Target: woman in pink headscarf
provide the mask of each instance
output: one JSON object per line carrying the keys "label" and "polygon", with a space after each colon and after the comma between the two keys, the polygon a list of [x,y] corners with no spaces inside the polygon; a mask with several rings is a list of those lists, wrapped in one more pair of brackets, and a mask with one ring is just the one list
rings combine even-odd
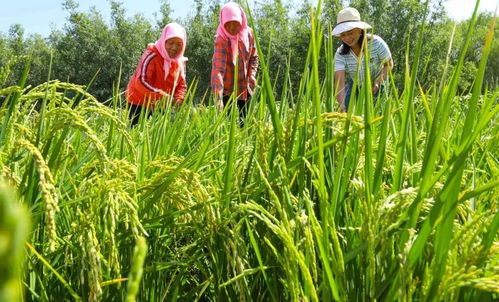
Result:
{"label": "woman in pink headscarf", "polygon": [[167,101],[171,101],[177,106],[183,102],[187,88],[185,78],[185,63],[187,59],[183,56],[186,45],[186,31],[182,26],[176,23],[170,23],[165,26],[159,39],[154,43],[149,44],[139,61],[139,63],[128,84],[126,93],[126,97],[130,105],[130,118],[133,126],[137,123],[140,117],[140,113],[145,106],[152,111],[158,102],[163,99]]}
{"label": "woman in pink headscarf", "polygon": [[222,7],[220,14],[220,21],[215,40],[214,53],[212,59],[211,86],[214,96],[215,104],[219,109],[223,109],[227,102],[235,87],[235,66],[238,66],[237,73],[237,103],[241,118],[245,117],[249,101],[253,93],[256,83],[256,74],[258,67],[258,57],[255,45],[254,35],[252,29],[248,27],[246,16],[240,5],[234,2],[229,2]]}

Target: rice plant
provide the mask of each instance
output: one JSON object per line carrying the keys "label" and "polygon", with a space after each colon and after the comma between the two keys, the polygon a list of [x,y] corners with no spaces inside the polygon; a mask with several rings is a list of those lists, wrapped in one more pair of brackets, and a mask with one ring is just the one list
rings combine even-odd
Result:
{"label": "rice plant", "polygon": [[[14,188],[18,202],[29,209],[32,228],[27,236],[27,216],[21,212],[0,211],[0,268],[13,272],[0,277],[0,300],[11,301],[236,301],[493,301],[499,299],[498,186],[498,87],[488,90],[481,86],[494,26],[487,36],[473,91],[465,95],[457,95],[457,81],[460,76],[463,57],[449,79],[425,92],[418,84],[418,54],[407,68],[404,90],[397,91],[392,77],[392,88],[374,103],[368,81],[361,88],[349,113],[336,113],[331,73],[323,78],[318,74],[319,56],[326,56],[326,70],[332,71],[332,42],[324,38],[323,25],[316,19],[321,3],[312,14],[309,56],[298,88],[276,96],[262,49],[258,47],[263,62],[257,91],[244,127],[235,127],[237,116],[218,112],[213,106],[192,104],[196,83],[191,83],[185,104],[177,111],[167,107],[156,111],[134,128],[129,128],[123,94],[117,90],[109,106],[104,106],[81,86],[52,80],[35,87],[24,87],[29,65],[16,86],[0,88],[0,97],[5,99],[0,109],[0,150],[1,182]],[[0,193],[0,207],[16,205],[13,197]],[[460,47],[463,54],[470,40]],[[468,38],[474,33],[471,21]]]}

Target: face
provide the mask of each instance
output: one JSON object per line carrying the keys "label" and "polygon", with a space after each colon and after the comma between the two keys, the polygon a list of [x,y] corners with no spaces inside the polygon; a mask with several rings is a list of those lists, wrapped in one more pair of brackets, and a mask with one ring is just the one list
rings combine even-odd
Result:
{"label": "face", "polygon": [[361,29],[357,28],[355,28],[349,31],[345,32],[344,32],[340,34],[340,39],[346,44],[351,47],[357,44],[361,34]]}
{"label": "face", "polygon": [[239,33],[241,26],[239,22],[235,21],[229,21],[224,24],[224,27],[228,33],[232,35],[237,35],[235,34]]}
{"label": "face", "polygon": [[170,58],[174,58],[178,55],[179,55],[182,49],[183,43],[182,39],[178,38],[179,37],[175,37],[167,40],[166,40],[165,44],[165,48]]}

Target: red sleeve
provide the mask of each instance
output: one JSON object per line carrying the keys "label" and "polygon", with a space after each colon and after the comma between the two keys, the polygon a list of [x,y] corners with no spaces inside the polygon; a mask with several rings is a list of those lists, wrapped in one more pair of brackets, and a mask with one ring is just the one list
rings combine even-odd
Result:
{"label": "red sleeve", "polygon": [[152,99],[158,99],[163,96],[159,93],[160,89],[156,88],[154,83],[159,74],[156,69],[156,64],[154,64],[154,59],[157,55],[153,52],[151,52],[142,60],[138,76],[141,84],[146,89],[145,93]]}
{"label": "red sleeve", "polygon": [[227,65],[226,59],[228,51],[224,42],[223,38],[217,37],[215,41],[214,49],[214,53],[212,59],[211,82],[211,87],[214,94],[218,96],[222,96],[224,87],[224,76],[229,76],[225,74],[226,70],[226,63]]}

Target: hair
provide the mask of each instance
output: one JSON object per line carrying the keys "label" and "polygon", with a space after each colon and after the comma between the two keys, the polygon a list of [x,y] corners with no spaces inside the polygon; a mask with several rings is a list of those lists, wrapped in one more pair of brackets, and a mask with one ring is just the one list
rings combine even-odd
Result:
{"label": "hair", "polygon": [[[342,55],[344,55],[348,54],[351,48],[351,47],[346,44],[347,43],[342,42],[341,48],[339,53]],[[358,41],[358,45],[361,47],[362,47],[363,39],[364,41],[364,36],[366,31],[365,30],[361,30],[361,33]]]}

